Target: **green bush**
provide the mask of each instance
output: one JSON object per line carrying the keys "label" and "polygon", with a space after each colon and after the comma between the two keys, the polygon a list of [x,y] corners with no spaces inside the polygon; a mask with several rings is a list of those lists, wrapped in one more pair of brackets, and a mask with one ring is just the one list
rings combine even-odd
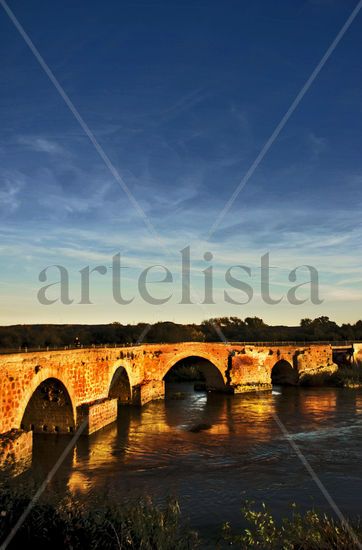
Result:
{"label": "green bush", "polygon": [[296,506],[292,504],[292,513],[290,518],[284,518],[278,523],[264,503],[257,509],[253,503],[247,503],[242,509],[243,518],[251,525],[239,534],[233,534],[230,523],[225,523],[223,527],[223,540],[235,548],[248,549],[275,550],[352,550],[360,548],[359,538],[362,542],[362,531],[359,519],[353,524],[346,525],[324,514],[311,509],[303,514],[297,511]]}

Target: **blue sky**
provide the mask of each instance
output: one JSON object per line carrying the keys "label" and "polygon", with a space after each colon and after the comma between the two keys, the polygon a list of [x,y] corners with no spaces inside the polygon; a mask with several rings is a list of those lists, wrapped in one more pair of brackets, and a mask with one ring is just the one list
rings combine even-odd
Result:
{"label": "blue sky", "polygon": [[[300,318],[327,315],[339,322],[353,322],[361,317],[362,291],[361,225],[362,181],[362,31],[362,12],[358,15],[282,132],[208,243],[207,232],[290,104],[357,3],[347,0],[254,1],[174,1],[42,2],[34,0],[29,4],[15,0],[8,3],[162,239],[162,245],[153,236],[90,142],[4,11],[0,10],[1,77],[0,84],[0,258],[0,324],[35,322],[196,321],[216,315],[261,316],[269,323],[298,323]],[[291,305],[284,298],[279,305],[267,306],[260,297],[260,255],[270,252],[272,293],[279,298],[291,287],[287,274],[298,265],[309,264],[319,269],[322,304]],[[180,305],[180,250],[190,244],[193,258],[193,284],[197,292],[203,294],[203,270],[210,264],[201,259],[206,249],[213,253],[215,305]],[[125,294],[136,297],[132,304],[123,307],[112,301],[110,269],[106,276],[94,275],[91,305],[79,305],[79,270],[85,266],[110,265],[113,253],[122,253]],[[69,271],[72,305],[40,305],[37,298],[39,271],[52,264],[61,264]],[[174,297],[160,308],[144,303],[137,295],[137,280],[141,271],[152,264],[166,265],[174,277],[174,285],[150,284],[155,295],[164,296],[172,292]],[[228,305],[223,298],[225,269],[238,264],[250,266],[254,298],[246,305]],[[49,271],[49,283],[58,280],[56,270]],[[56,287],[48,295],[56,296]]]}

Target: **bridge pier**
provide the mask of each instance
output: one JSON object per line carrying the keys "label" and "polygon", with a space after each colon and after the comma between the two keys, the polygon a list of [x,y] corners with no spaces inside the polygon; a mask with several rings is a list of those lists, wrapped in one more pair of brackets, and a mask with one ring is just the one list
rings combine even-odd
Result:
{"label": "bridge pier", "polygon": [[19,429],[13,429],[4,434],[0,434],[0,470],[10,468],[12,475],[18,475],[30,467],[32,457],[33,431],[26,431]]}
{"label": "bridge pier", "polygon": [[268,383],[260,383],[253,382],[249,383],[236,385],[233,386],[233,393],[236,394],[255,392],[263,391],[272,390],[272,384]]}
{"label": "bridge pier", "polygon": [[154,400],[163,399],[165,395],[165,384],[163,380],[148,380],[136,385],[132,387],[132,403],[135,405],[142,406],[149,402]]}
{"label": "bridge pier", "polygon": [[78,429],[85,421],[86,425],[82,435],[89,435],[101,429],[107,425],[113,422],[117,419],[118,401],[116,398],[110,399],[107,398],[98,400],[92,403],[83,404],[77,408],[77,425]]}

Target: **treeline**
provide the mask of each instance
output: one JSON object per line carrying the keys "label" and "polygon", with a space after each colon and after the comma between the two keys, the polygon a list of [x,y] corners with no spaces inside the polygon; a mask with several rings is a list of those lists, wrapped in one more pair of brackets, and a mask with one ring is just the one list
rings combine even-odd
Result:
{"label": "treeline", "polygon": [[171,322],[161,322],[151,325],[144,323],[139,323],[135,325],[124,325],[118,322],[104,325],[17,325],[0,327],[0,348],[15,348],[58,347],[79,345],[86,346],[109,344],[134,344],[138,342],[153,343],[191,341],[220,341],[220,333],[229,341],[321,341],[362,340],[362,320],[358,321],[354,324],[345,324],[339,325],[325,316],[314,319],[302,319],[299,326],[278,326],[268,325],[261,319],[257,317],[248,317],[243,320],[237,317],[223,317],[206,320],[199,324],[178,324]]}

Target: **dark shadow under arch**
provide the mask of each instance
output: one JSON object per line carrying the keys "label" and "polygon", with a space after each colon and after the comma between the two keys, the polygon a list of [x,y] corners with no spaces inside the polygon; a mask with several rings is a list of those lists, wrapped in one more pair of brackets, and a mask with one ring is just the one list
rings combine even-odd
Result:
{"label": "dark shadow under arch", "polygon": [[37,433],[69,433],[74,431],[75,426],[75,422],[72,402],[69,394],[64,384],[55,378],[49,378],[40,383],[33,393],[25,409],[21,424],[21,428],[27,430],[31,430]]}
{"label": "dark shadow under arch", "polygon": [[119,404],[130,404],[132,396],[131,393],[131,387],[128,375],[126,369],[120,365],[117,369],[113,375],[109,391],[109,398],[117,398]]}
{"label": "dark shadow under arch", "polygon": [[274,366],[271,372],[271,379],[273,385],[285,385],[294,386],[298,384],[299,379],[297,371],[293,367],[288,361],[284,360],[279,360]]}
{"label": "dark shadow under arch", "polygon": [[201,386],[204,385],[206,390],[211,391],[224,391],[226,388],[224,380],[222,375],[218,368],[209,360],[199,356],[189,356],[178,361],[169,369],[163,379],[167,385],[168,382],[182,382],[193,381]]}

